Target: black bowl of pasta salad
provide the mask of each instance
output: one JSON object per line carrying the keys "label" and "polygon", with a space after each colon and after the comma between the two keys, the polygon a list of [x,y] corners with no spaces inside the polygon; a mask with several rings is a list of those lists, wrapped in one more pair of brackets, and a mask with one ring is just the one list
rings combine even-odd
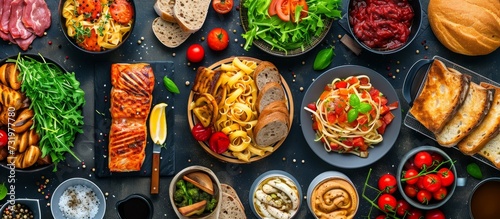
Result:
{"label": "black bowl of pasta salad", "polygon": [[136,16],[135,4],[133,0],[61,0],[59,4],[59,10],[61,27],[65,36],[75,47],[87,53],[96,54],[100,54],[107,53],[116,49],[124,43],[132,33],[135,23]]}

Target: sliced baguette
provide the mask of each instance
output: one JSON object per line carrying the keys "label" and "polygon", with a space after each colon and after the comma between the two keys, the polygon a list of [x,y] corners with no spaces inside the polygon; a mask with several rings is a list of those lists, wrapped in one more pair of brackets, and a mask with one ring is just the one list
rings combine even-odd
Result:
{"label": "sliced baguette", "polygon": [[498,134],[487,143],[484,146],[478,153],[480,155],[492,162],[496,167],[500,169],[500,134]]}
{"label": "sliced baguette", "polygon": [[154,9],[158,16],[160,16],[163,20],[174,23],[176,22],[176,20],[174,16],[174,8],[175,0],[157,0],[154,5]]}
{"label": "sliced baguette", "polygon": [[434,60],[430,68],[423,88],[419,95],[418,95],[409,111],[420,123],[433,133],[440,133],[447,122],[451,120],[456,112],[461,106],[469,88],[470,76],[465,75],[458,72],[449,70],[440,60]]}
{"label": "sliced baguette", "polygon": [[235,189],[231,186],[229,184],[221,183],[221,188],[224,194],[225,193],[226,193],[233,197],[236,202],[240,205],[241,209],[245,210],[244,209],[244,206],[241,201]]}
{"label": "sliced baguette", "polygon": [[479,126],[463,139],[458,143],[458,147],[461,152],[467,155],[472,155],[479,152],[484,146],[487,143],[499,133],[500,129],[500,88],[490,84],[482,82],[480,85],[488,89],[493,89],[494,91],[493,100],[491,104],[490,109],[488,113],[483,120]]}
{"label": "sliced baguette", "polygon": [[281,76],[277,68],[273,63],[266,61],[260,61],[258,65],[254,71],[253,77],[258,88],[260,91],[267,83],[271,82],[275,82],[281,84]]}
{"label": "sliced baguette", "polygon": [[166,21],[159,17],[158,17],[153,21],[152,26],[153,32],[160,42],[166,46],[170,48],[175,48],[182,44],[192,34],[183,31],[181,27],[176,23]]}
{"label": "sliced baguette", "polygon": [[237,198],[229,194],[230,193],[223,192],[222,195],[221,208],[219,212],[219,219],[244,219],[248,218],[246,217],[244,209],[240,203],[239,198]]}
{"label": "sliced baguette", "polygon": [[184,31],[189,33],[193,33],[199,30],[203,25],[206,19],[211,1],[209,0],[176,0],[174,6],[174,16],[177,22]]}
{"label": "sliced baguette", "polygon": [[284,101],[286,97],[284,91],[280,83],[274,82],[268,82],[262,89],[258,94],[257,99],[256,106],[259,113],[262,112],[263,108],[267,106],[269,104],[275,101]]}
{"label": "sliced baguette", "polygon": [[287,124],[289,119],[282,113],[277,111],[269,114],[262,118],[259,118],[254,128],[254,137],[255,143],[259,146],[271,146],[279,141],[283,139],[288,135],[289,129]]}
{"label": "sliced baguette", "polygon": [[[289,118],[289,111],[285,101],[281,100],[277,100],[268,104],[267,106],[263,108],[262,112],[259,114],[259,118],[263,118],[268,114],[272,113],[273,112],[280,112],[284,114],[287,118]],[[287,121],[287,126],[289,127],[290,125],[288,119]]]}
{"label": "sliced baguette", "polygon": [[446,147],[450,147],[454,146],[471,132],[483,119],[489,110],[492,99],[492,91],[481,86],[471,81],[469,90],[464,102],[454,116],[445,126],[440,133],[435,134],[436,139],[439,144]]}

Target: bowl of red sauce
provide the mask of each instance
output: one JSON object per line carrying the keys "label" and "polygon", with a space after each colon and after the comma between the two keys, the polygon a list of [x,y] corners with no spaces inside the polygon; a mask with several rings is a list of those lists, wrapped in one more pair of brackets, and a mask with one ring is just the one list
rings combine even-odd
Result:
{"label": "bowl of red sauce", "polygon": [[377,54],[391,54],[402,50],[414,40],[418,34],[422,21],[422,17],[421,4],[419,0],[350,0],[347,14],[349,30],[357,43],[361,45],[364,49]]}

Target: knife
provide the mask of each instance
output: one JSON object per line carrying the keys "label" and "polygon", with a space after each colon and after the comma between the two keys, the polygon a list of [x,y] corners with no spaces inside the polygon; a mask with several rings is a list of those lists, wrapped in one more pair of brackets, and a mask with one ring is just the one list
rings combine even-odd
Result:
{"label": "knife", "polygon": [[[166,112],[165,108],[167,104],[159,104],[153,108],[163,108],[163,110],[160,110],[160,114],[155,121],[150,121],[150,135],[154,143],[153,147],[152,168],[151,183],[150,194],[159,194],[159,183],[160,161],[160,155],[162,146],[166,139],[167,131]],[[163,124],[164,122],[165,128],[165,133],[159,132],[153,133],[154,131],[159,129]],[[156,126],[156,129],[151,127]],[[155,111],[155,109],[152,110]]]}

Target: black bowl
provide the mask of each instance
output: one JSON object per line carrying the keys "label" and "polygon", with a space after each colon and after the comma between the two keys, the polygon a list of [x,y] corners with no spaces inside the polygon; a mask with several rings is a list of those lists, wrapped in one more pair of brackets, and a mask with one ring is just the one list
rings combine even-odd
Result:
{"label": "black bowl", "polygon": [[373,53],[383,55],[395,53],[400,51],[407,47],[417,36],[420,30],[422,23],[422,8],[420,0],[407,0],[413,9],[414,15],[410,29],[410,33],[406,42],[401,46],[395,49],[388,50],[380,49],[375,49],[368,46],[356,37],[351,26],[349,13],[351,10],[352,4],[355,0],[349,0],[347,14],[346,12],[348,28],[355,41],[362,47],[367,50]]}
{"label": "black bowl", "polygon": [[[66,18],[63,17],[63,9],[64,3],[69,0],[61,0],[59,3],[59,9],[58,11],[60,19],[60,26],[64,35],[69,42],[74,46],[80,50],[86,53],[96,55],[101,54],[105,54],[115,50],[125,43],[132,33],[135,25],[137,16],[136,15],[136,7],[134,1],[135,0],[126,0],[131,3],[133,12],[132,20],[132,24],[129,31],[123,35],[122,40],[116,47],[108,49],[103,49],[100,51],[93,51],[87,50],[78,45],[78,44],[74,38],[68,35],[67,30],[65,23],[66,23]],[[104,18],[104,15],[100,16]],[[108,18],[111,19],[113,18]]]}

